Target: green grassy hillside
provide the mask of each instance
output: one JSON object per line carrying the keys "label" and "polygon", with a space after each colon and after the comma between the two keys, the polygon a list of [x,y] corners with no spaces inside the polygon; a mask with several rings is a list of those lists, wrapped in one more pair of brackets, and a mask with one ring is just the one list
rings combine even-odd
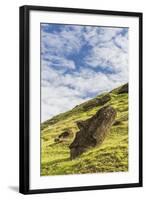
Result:
{"label": "green grassy hillside", "polygon": [[[89,101],[79,105],[69,111],[56,116],[49,120],[41,124],[41,176],[52,175],[76,174],[87,173],[110,172],[114,172],[127,171],[128,169],[128,93],[124,93],[120,94],[118,92],[121,87],[120,87],[108,93],[105,93],[94,98]],[[78,129],[76,122],[80,120],[85,120],[93,116],[101,107],[106,105],[110,105],[114,107],[117,111],[116,121],[113,125],[108,135],[102,144],[98,147],[92,148],[77,158],[73,160],[70,159],[70,155],[69,146],[73,140]],[[92,106],[88,109],[85,110],[86,105],[91,103],[93,105],[97,98],[100,98],[106,94],[109,94],[112,99],[102,106]],[[55,138],[63,132],[69,129],[73,132],[66,140],[59,143],[55,142]]]}

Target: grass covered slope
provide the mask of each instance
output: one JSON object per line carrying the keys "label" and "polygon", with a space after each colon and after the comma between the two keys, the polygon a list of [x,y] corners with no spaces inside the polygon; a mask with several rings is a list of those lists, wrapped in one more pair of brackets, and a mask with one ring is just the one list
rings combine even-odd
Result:
{"label": "grass covered slope", "polygon": [[[79,105],[69,111],[56,116],[49,120],[41,124],[41,176],[52,175],[77,174],[88,173],[109,172],[113,172],[128,171],[128,93],[123,93],[119,94],[120,87],[108,93],[105,93],[89,101]],[[75,159],[73,160],[70,159],[70,153],[69,146],[74,139],[75,135],[78,130],[76,123],[76,121],[85,120],[91,117],[102,107],[108,105],[110,105],[117,110],[117,114],[116,121],[113,125],[108,135],[102,144],[98,147],[92,148]],[[95,101],[105,95],[105,94],[109,94],[112,99],[105,104],[98,106],[93,106]],[[66,140],[58,143],[54,141],[60,134],[69,129],[73,131]],[[88,109],[84,108],[91,104]]]}

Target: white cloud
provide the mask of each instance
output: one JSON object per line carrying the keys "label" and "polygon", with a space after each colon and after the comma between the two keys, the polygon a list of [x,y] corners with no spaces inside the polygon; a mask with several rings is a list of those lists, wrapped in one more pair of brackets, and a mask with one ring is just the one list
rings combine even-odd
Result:
{"label": "white cloud", "polygon": [[46,86],[41,88],[41,98],[42,96],[41,103],[42,101],[41,110],[41,120],[43,121],[53,116],[66,111],[78,104],[84,101],[83,100],[83,99],[78,96],[78,92],[69,88],[65,86],[59,86],[55,87],[54,85],[50,84],[48,84],[46,88]]}
{"label": "white cloud", "polygon": [[88,26],[85,28],[86,32],[84,33],[84,37],[87,42],[88,40],[88,43],[92,46],[99,45],[97,44],[108,42],[113,39],[116,35],[120,33],[122,30],[121,28],[117,28],[103,27],[94,27]]}
{"label": "white cloud", "polygon": [[62,31],[55,33],[57,32],[49,33],[42,30],[41,35],[42,42],[41,43],[41,50],[43,54],[49,54],[49,55],[53,53],[53,55],[55,54],[58,56],[66,54],[73,53],[74,51],[78,52],[81,47],[81,29],[79,26],[75,28],[69,29],[69,26],[62,26],[64,27],[62,30]]}
{"label": "white cloud", "polygon": [[[41,120],[43,121],[62,112],[64,112],[100,93],[110,90],[128,81],[128,34],[122,34],[123,29],[117,28],[108,28],[76,26],[63,26],[60,30],[53,33],[42,31],[41,50],[42,53],[41,60]],[[82,65],[78,66],[73,59],[69,56],[73,54],[78,54],[81,49],[85,44],[90,46],[90,50],[85,56],[80,58],[82,61]],[[112,73],[106,73],[106,69],[110,69]],[[97,71],[99,67],[101,70]]]}
{"label": "white cloud", "polygon": [[127,32],[124,36],[121,34],[118,35],[115,39],[115,41],[118,46],[119,47],[126,53],[128,53],[128,34]]}
{"label": "white cloud", "polygon": [[108,75],[101,73],[87,72],[90,70],[83,70],[82,72],[70,75],[62,75],[59,79],[59,74],[55,73],[50,73],[50,69],[49,71],[49,81],[45,80],[42,81],[42,95],[41,93],[42,101],[41,99],[42,105],[42,121],[46,120],[49,118],[58,114],[66,111],[81,103],[91,98],[88,95],[88,93],[96,95],[103,92],[108,91],[120,85],[125,82],[126,82],[124,75],[125,74],[112,74]]}
{"label": "white cloud", "polygon": [[[98,46],[93,47],[92,52],[91,50],[90,55],[87,55],[85,59],[86,64],[87,64],[91,67],[96,68],[101,67],[106,68],[104,67],[111,69],[116,72],[126,70],[124,69],[128,69],[128,52],[127,54],[128,48],[128,42],[125,40],[127,39],[123,39],[126,44],[122,46],[121,44],[121,48],[120,48],[114,44],[114,41],[111,41]],[[120,36],[117,40],[117,41],[119,44],[122,40]],[[129,74],[125,74],[126,76]]]}

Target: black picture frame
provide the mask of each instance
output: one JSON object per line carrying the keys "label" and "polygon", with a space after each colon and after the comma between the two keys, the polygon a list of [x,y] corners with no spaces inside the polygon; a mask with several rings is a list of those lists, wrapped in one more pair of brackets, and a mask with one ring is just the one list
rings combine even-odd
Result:
{"label": "black picture frame", "polygon": [[[20,31],[20,72],[20,120],[19,125],[20,123],[19,140],[20,138],[19,145],[19,153],[20,157],[19,166],[20,171],[19,176],[19,189],[20,193],[25,194],[47,193],[58,192],[77,191],[90,190],[109,189],[120,188],[141,187],[143,182],[142,169],[142,42],[143,44],[142,35],[142,20],[143,18],[142,13],[136,12],[111,11],[103,10],[93,10],[87,9],[71,8],[55,7],[33,6],[27,6],[29,5],[20,7],[20,25],[19,23]],[[29,129],[30,125],[29,118],[30,120],[29,113],[30,108],[29,97],[29,73],[30,75],[29,68],[29,61],[30,57],[29,50],[29,44],[30,40],[29,35],[29,14],[31,10],[50,12],[54,11],[59,12],[75,13],[94,14],[118,16],[137,17],[139,18],[139,182],[137,183],[122,184],[94,186],[87,186],[75,187],[47,189],[37,189],[31,190],[29,187],[29,176],[30,178],[29,169],[29,149],[30,151],[29,144]]]}

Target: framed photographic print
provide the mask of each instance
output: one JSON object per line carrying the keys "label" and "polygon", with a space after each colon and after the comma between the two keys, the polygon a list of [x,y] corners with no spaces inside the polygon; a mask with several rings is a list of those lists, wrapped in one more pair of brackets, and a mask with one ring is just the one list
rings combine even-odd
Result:
{"label": "framed photographic print", "polygon": [[115,188],[134,187],[138,187],[142,186],[142,13],[133,12],[111,11],[67,8],[45,7],[37,6],[22,6],[20,9],[20,192],[24,194],[58,192]]}

